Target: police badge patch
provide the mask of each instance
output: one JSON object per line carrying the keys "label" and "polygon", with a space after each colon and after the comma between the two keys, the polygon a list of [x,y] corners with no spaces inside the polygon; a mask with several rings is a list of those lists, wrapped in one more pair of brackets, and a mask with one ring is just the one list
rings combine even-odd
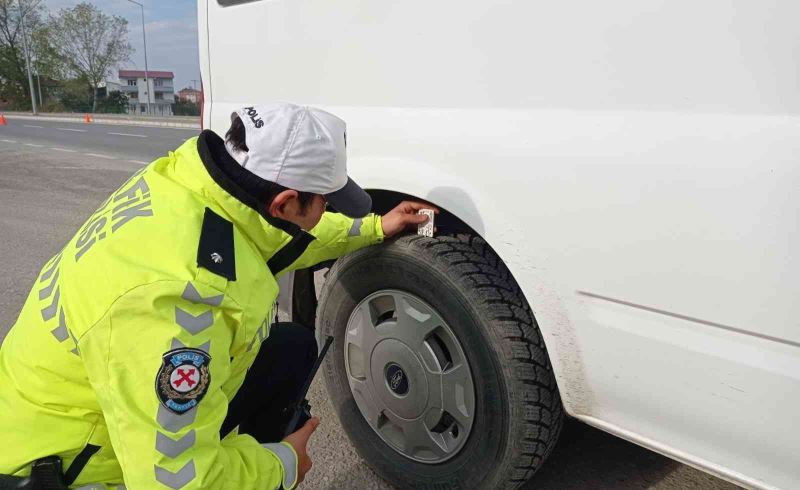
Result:
{"label": "police badge patch", "polygon": [[156,392],[163,406],[172,412],[180,415],[197,406],[207,392],[210,382],[209,366],[211,358],[207,353],[201,350],[192,348],[178,348],[165,353],[162,358],[162,365],[156,377]]}

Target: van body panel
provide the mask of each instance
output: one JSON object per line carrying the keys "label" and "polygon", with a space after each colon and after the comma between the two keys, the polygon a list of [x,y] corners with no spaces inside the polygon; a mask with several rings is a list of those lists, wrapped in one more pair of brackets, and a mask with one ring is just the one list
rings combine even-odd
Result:
{"label": "van body panel", "polygon": [[224,135],[232,111],[244,104],[282,100],[321,107],[348,121],[348,172],[364,188],[396,191],[426,199],[452,212],[485,238],[510,269],[530,303],[543,332],[567,413],[625,438],[748,487],[795,488],[800,475],[800,410],[800,258],[800,165],[800,40],[796,27],[800,3],[789,0],[764,2],[635,0],[543,2],[401,2],[265,0],[224,7],[215,0],[199,0],[201,68],[206,94],[205,125]]}

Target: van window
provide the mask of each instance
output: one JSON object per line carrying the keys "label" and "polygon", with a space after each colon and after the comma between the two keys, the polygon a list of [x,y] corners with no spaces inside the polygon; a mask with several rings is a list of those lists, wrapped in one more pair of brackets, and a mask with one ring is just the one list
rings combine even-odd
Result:
{"label": "van window", "polygon": [[222,6],[230,6],[239,4],[248,3],[256,1],[261,1],[259,0],[217,0],[218,4]]}

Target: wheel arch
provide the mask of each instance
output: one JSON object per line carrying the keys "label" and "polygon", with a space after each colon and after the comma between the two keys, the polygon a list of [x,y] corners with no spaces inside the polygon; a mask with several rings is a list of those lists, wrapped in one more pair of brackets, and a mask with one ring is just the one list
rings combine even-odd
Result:
{"label": "wheel arch", "polygon": [[435,225],[439,233],[467,233],[482,236],[477,230],[465,221],[449,208],[443,207],[440,203],[414,195],[401,192],[382,189],[366,189],[372,198],[372,211],[377,214],[385,214],[401,202],[406,200],[421,201],[428,202],[440,210],[440,212],[435,219]]}
{"label": "wheel arch", "polygon": [[[581,358],[580,345],[566,308],[556,287],[556,283],[542,264],[531,263],[537,255],[532,244],[528,247],[515,236],[514,229],[523,225],[510,219],[515,213],[499,209],[498,200],[466,185],[430,187],[420,183],[403,182],[409,184],[406,191],[399,191],[398,187],[385,185],[381,187],[363,186],[373,199],[373,212],[383,214],[404,200],[416,200],[430,203],[440,210],[435,222],[437,233],[467,233],[481,237],[505,265],[527,301],[542,334],[566,412],[572,416],[591,412],[593,399]],[[454,176],[448,182],[459,181]],[[371,179],[361,179],[366,183]]]}

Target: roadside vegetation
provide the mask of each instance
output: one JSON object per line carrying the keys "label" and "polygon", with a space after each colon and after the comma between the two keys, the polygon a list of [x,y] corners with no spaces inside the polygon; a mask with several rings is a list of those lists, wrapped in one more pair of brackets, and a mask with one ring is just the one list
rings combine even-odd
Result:
{"label": "roadside vegetation", "polygon": [[[29,49],[34,92],[41,112],[70,112],[125,113],[128,106],[127,95],[117,90],[109,90],[105,82],[119,65],[129,61],[133,50],[128,40],[128,21],[121,17],[107,14],[91,3],[82,2],[54,13],[46,10],[41,0],[0,0],[0,109],[31,111],[30,85],[26,67],[25,48]],[[177,115],[199,115],[199,105],[188,101],[176,101],[172,112]]]}

